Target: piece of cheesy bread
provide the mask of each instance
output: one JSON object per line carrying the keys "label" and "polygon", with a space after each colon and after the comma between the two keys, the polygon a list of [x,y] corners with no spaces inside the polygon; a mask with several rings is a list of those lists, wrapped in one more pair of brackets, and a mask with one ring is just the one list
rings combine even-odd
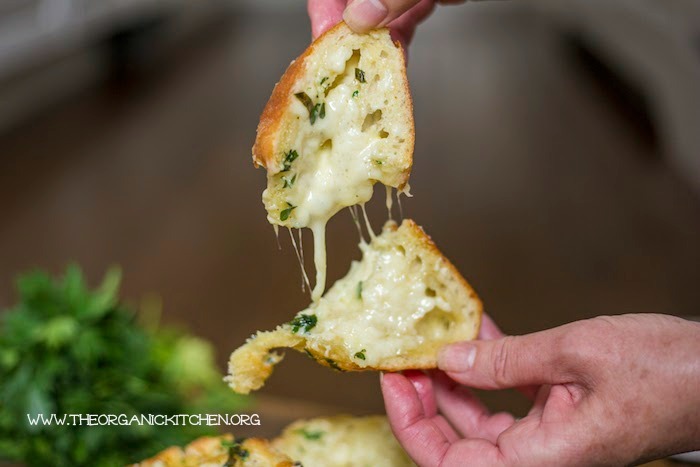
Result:
{"label": "piece of cheesy bread", "polygon": [[313,229],[315,243],[316,283],[313,297],[316,301],[325,290],[325,223],[342,208],[367,202],[372,196],[374,183],[378,182],[401,191],[407,191],[414,144],[413,108],[407,79],[403,52],[399,44],[392,42],[388,29],[375,30],[365,34],[357,34],[341,22],[314,41],[303,54],[290,65],[275,88],[262,114],[253,151],[254,164],[267,168],[268,185],[263,195],[268,221],[276,226]]}
{"label": "piece of cheesy bread", "polygon": [[361,242],[362,259],[353,262],[347,275],[336,282],[321,299],[297,314],[291,322],[278,326],[275,331],[258,332],[232,354],[229,361],[229,374],[225,379],[234,391],[246,394],[261,387],[283,355],[275,350],[282,348],[292,348],[306,353],[320,364],[343,371],[370,370],[392,371],[435,368],[439,349],[446,344],[476,338],[480,325],[482,305],[475,292],[457,270],[439,251],[428,235],[412,220],[404,220],[400,227],[392,221],[387,222],[381,234],[367,243]]}
{"label": "piece of cheesy bread", "polygon": [[266,439],[250,438],[237,441],[230,433],[222,436],[202,437],[195,440],[183,448],[175,446],[168,448],[151,458],[133,465],[132,467],[219,467],[223,466],[240,467],[291,467],[295,465],[290,458],[273,448]]}
{"label": "piece of cheesy bread", "polygon": [[306,467],[357,467],[361,466],[384,467],[410,467],[415,465],[396,440],[385,416],[372,416],[356,417],[344,415],[297,421],[285,428],[282,435],[272,441],[273,447]]}

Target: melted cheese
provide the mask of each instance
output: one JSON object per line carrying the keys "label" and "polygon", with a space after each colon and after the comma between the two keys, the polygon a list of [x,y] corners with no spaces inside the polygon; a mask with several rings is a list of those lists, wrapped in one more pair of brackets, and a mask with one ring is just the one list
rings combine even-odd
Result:
{"label": "melted cheese", "polygon": [[[427,329],[419,324],[430,312],[452,313],[450,304],[431,290],[423,279],[429,275],[425,264],[406,255],[406,251],[399,245],[386,244],[382,235],[371,244],[359,243],[363,256],[362,261],[354,262],[348,274],[337,282],[319,302],[311,305],[303,314],[317,314],[318,324],[307,337],[307,345],[330,356],[331,349],[337,352],[340,346],[354,362],[361,366],[374,366],[384,359],[408,353],[429,339],[439,338],[440,329]],[[371,352],[364,352],[365,360],[352,358],[364,349],[371,349]],[[442,276],[451,274],[447,268],[436,272]]]}
{"label": "melted cheese", "polygon": [[[329,219],[343,208],[365,203],[371,199],[376,181],[385,179],[383,164],[397,153],[385,143],[390,135],[399,135],[405,133],[402,120],[383,118],[381,109],[387,105],[386,95],[390,95],[397,86],[392,72],[377,72],[383,62],[381,48],[354,49],[349,46],[332,47],[306,66],[315,71],[313,79],[298,85],[293,94],[304,92],[315,106],[323,105],[323,118],[318,111],[312,124],[307,105],[299,99],[291,98],[289,109],[290,118],[298,122],[293,133],[286,135],[286,144],[299,155],[294,160],[268,172],[268,188],[263,195],[269,221],[294,228],[310,228],[314,235],[314,261],[316,269],[316,282],[311,296],[314,301],[319,300],[325,289],[326,269],[325,226]],[[356,76],[357,68],[364,70],[367,79],[361,82]],[[368,228],[371,237],[374,233]]]}

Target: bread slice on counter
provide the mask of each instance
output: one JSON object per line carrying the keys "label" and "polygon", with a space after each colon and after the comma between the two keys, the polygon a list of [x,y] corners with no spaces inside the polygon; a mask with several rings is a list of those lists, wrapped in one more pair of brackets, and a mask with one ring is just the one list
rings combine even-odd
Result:
{"label": "bread slice on counter", "polygon": [[253,149],[253,164],[267,168],[268,186],[262,196],[270,223],[294,228],[309,227],[316,221],[325,221],[342,208],[368,201],[372,195],[372,186],[376,182],[402,190],[406,188],[411,168],[414,143],[413,110],[401,45],[392,42],[388,29],[375,30],[365,34],[357,34],[341,22],[314,41],[301,56],[291,63],[274,90],[261,116]]}
{"label": "bread slice on counter", "polygon": [[167,449],[149,459],[133,465],[132,467],[219,467],[223,466],[240,467],[347,467],[363,466],[382,467],[409,467],[414,465],[393,436],[385,416],[371,416],[357,417],[341,415],[296,421],[284,429],[280,436],[271,441],[255,438],[237,440],[230,434],[220,436],[199,438],[183,448],[175,446]]}
{"label": "bread slice on counter", "polygon": [[348,467],[361,466],[384,467],[410,467],[415,465],[395,439],[385,416],[371,416],[357,417],[340,415],[336,416],[297,421],[285,428],[281,436],[271,441],[273,447],[306,467]]}
{"label": "bread slice on counter", "polygon": [[219,467],[223,466],[240,467],[291,467],[295,465],[290,458],[273,448],[266,439],[250,438],[237,441],[230,433],[222,436],[208,437],[202,437],[197,439],[183,448],[175,446],[169,448],[151,458],[133,465],[132,467]]}
{"label": "bread slice on counter", "polygon": [[306,353],[320,364],[342,371],[372,370],[391,371],[435,368],[438,350],[445,344],[477,338],[483,305],[472,288],[417,224],[410,220],[404,220],[400,227],[392,221],[386,223],[381,234],[367,243],[361,242],[362,259],[353,262],[347,275],[336,282],[321,299],[297,314],[291,322],[278,326],[275,331],[259,332],[231,354],[229,362],[229,374],[225,379],[234,391],[245,394],[260,388],[283,357],[276,349],[291,348]]}

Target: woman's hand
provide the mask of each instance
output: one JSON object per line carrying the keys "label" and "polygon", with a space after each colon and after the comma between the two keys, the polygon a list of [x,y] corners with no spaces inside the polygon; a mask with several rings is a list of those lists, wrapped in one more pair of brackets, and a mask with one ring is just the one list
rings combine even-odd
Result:
{"label": "woman's hand", "polygon": [[[524,336],[499,337],[494,325],[486,320],[485,327],[493,327],[490,335],[496,339],[459,343],[447,347],[440,353],[439,370],[426,374],[417,371],[382,376],[382,387],[388,417],[395,435],[412,458],[421,466],[459,466],[624,465],[700,448],[700,324],[664,315],[640,314],[595,318]],[[484,389],[537,388],[532,408],[525,418],[516,420],[508,413],[491,414],[465,386]]]}
{"label": "woman's hand", "polygon": [[358,32],[366,32],[372,29],[387,26],[391,29],[393,38],[400,41],[405,49],[412,38],[418,24],[428,17],[434,8],[436,3],[461,3],[465,0],[356,0],[352,1],[342,0],[308,0],[308,12],[311,20],[312,34],[314,39],[343,19],[350,28]]}

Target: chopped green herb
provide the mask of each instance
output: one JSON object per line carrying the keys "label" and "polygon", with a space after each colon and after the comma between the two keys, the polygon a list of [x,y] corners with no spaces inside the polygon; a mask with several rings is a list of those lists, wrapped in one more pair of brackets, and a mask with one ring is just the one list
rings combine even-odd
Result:
{"label": "chopped green herb", "polygon": [[222,440],[221,444],[223,448],[228,448],[228,458],[223,467],[234,467],[237,463],[238,460],[244,460],[248,458],[250,454],[248,450],[242,448],[241,444],[244,440],[244,438],[239,438],[241,439],[230,441],[226,440]]}
{"label": "chopped green herb", "polygon": [[311,98],[304,92],[300,92],[295,94],[295,97],[297,97],[307,109],[311,117],[314,108],[314,104]]}
{"label": "chopped green herb", "polygon": [[376,159],[372,161],[374,162],[374,163],[379,166],[383,165],[383,161],[378,159]]}
{"label": "chopped green herb", "polygon": [[364,71],[358,68],[355,68],[355,76],[357,80],[361,83],[365,83],[366,82],[365,75]]}
{"label": "chopped green herb", "polygon": [[289,217],[291,213],[291,212],[297,207],[289,203],[287,203],[288,207],[280,212],[280,220],[282,221],[286,221]]}
{"label": "chopped green herb", "polygon": [[289,323],[292,327],[292,332],[297,334],[300,330],[303,333],[307,333],[316,326],[317,322],[317,316],[313,314],[311,315],[305,315],[303,314],[296,317]]}
{"label": "chopped green herb", "polygon": [[358,96],[359,94],[359,90],[355,90],[352,94],[352,98],[354,98]]}
{"label": "chopped green herb", "polygon": [[361,300],[362,298],[363,281],[359,281],[357,286],[356,291],[357,298]]}
{"label": "chopped green herb", "polygon": [[330,78],[329,77],[325,77],[320,81],[320,85],[323,85],[325,81],[326,81]]}
{"label": "chopped green herb", "polygon": [[295,175],[290,179],[286,177],[282,177],[283,183],[284,181],[283,188],[288,188],[292,187],[297,177],[297,174],[293,174]]}
{"label": "chopped green herb", "polygon": [[312,125],[314,124],[319,114],[320,108],[320,104],[316,104],[313,108],[312,112],[310,116],[310,121]]}
{"label": "chopped green herb", "polygon": [[325,358],[326,363],[332,368],[338,371],[343,371],[343,369],[339,367],[335,361],[331,359],[327,358]]}
{"label": "chopped green herb", "polygon": [[362,350],[356,353],[355,353],[354,357],[362,360],[366,360],[365,354],[366,350],[367,349],[362,349]]}
{"label": "chopped green herb", "polygon": [[310,122],[313,126],[318,117],[325,118],[325,103],[323,104],[318,103],[314,104],[311,98],[304,92],[301,92],[294,95],[302,102],[307,109],[309,113]]}
{"label": "chopped green herb", "polygon": [[324,434],[324,432],[319,430],[320,431],[310,431],[303,428],[296,430],[296,432],[308,440],[319,440]]}
{"label": "chopped green herb", "polygon": [[296,150],[290,150],[290,151],[284,154],[283,165],[283,167],[281,171],[284,172],[288,171],[291,169],[291,165],[294,160],[299,157],[299,155]]}

